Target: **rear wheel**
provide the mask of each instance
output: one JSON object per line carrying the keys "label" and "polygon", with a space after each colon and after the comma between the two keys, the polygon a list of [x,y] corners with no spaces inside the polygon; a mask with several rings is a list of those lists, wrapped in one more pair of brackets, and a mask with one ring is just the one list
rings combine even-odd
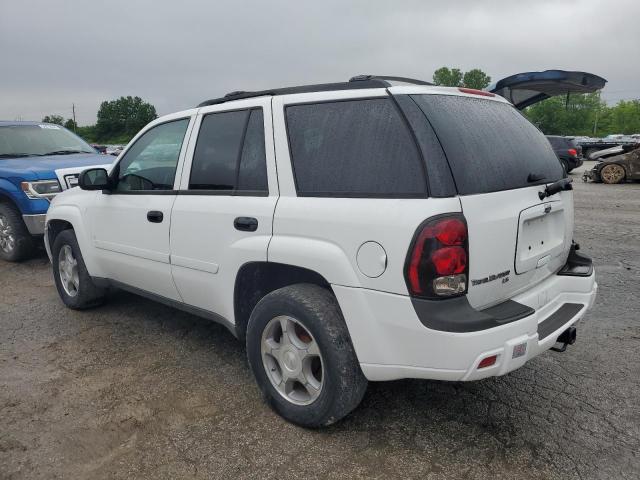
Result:
{"label": "rear wheel", "polygon": [[626,174],[624,168],[620,165],[615,164],[611,164],[603,167],[600,172],[600,176],[603,182],[607,184],[616,184],[621,182],[625,178]]}
{"label": "rear wheel", "polygon": [[328,425],[342,419],[359,404],[366,390],[367,381],[362,372],[352,345],[346,325],[334,296],[327,290],[316,285],[300,284],[279,289],[265,296],[257,305],[251,315],[247,331],[247,350],[249,362],[257,382],[267,402],[276,412],[289,421],[305,427],[316,427]]}
{"label": "rear wheel", "polygon": [[570,168],[568,162],[565,160],[561,160],[561,162],[563,169],[567,175],[570,171]]}
{"label": "rear wheel", "polygon": [[0,258],[7,261],[16,262],[26,259],[33,253],[34,247],[34,240],[26,227],[18,210],[8,203],[0,203]]}
{"label": "rear wheel", "polygon": [[60,297],[66,306],[72,309],[84,309],[99,305],[103,302],[106,293],[105,289],[97,287],[93,282],[86,268],[74,231],[69,229],[61,232],[55,239],[52,249],[52,264],[55,284]]}

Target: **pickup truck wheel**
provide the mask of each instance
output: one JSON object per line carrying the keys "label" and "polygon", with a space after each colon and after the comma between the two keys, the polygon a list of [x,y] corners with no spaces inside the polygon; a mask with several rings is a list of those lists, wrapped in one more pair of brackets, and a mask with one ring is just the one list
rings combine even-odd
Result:
{"label": "pickup truck wheel", "polygon": [[72,309],[84,309],[99,305],[103,302],[106,293],[104,289],[97,287],[93,282],[86,268],[74,231],[69,229],[61,232],[55,239],[52,249],[52,262],[54,278],[59,295],[66,306]]}
{"label": "pickup truck wheel", "polygon": [[0,203],[0,258],[7,261],[16,262],[26,259],[31,255],[34,249],[34,242],[33,238],[27,229],[22,219],[20,214],[12,205],[5,203]]}
{"label": "pickup truck wheel", "polygon": [[281,416],[298,425],[312,428],[329,425],[343,418],[359,404],[366,390],[367,381],[361,370],[345,323],[335,297],[326,289],[310,284],[300,284],[282,288],[267,295],[257,304],[250,317],[247,332],[247,351],[249,363],[258,384],[268,404]]}
{"label": "pickup truck wheel", "polygon": [[616,184],[621,182],[625,178],[626,174],[624,168],[620,165],[615,164],[611,164],[603,167],[600,172],[600,176],[603,182],[607,184]]}

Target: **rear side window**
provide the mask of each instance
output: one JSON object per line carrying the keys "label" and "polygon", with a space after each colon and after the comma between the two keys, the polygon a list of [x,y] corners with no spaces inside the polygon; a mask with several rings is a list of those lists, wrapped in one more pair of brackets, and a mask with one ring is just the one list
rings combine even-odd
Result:
{"label": "rear side window", "polygon": [[389,98],[343,101],[287,106],[286,114],[290,148],[298,196],[368,197],[425,197],[427,192],[424,168],[420,154],[406,124]]}
{"label": "rear side window", "polygon": [[553,182],[563,177],[563,170],[546,137],[511,105],[491,100],[448,95],[411,95],[431,123],[444,150],[453,174],[458,193],[462,195],[485,193],[531,186],[527,179],[530,174],[541,175],[545,179],[537,183]]}
{"label": "rear side window", "polygon": [[192,163],[189,186],[189,190],[206,190],[224,193],[266,194],[268,192],[267,179],[263,114],[261,109],[206,114],[202,121]]}

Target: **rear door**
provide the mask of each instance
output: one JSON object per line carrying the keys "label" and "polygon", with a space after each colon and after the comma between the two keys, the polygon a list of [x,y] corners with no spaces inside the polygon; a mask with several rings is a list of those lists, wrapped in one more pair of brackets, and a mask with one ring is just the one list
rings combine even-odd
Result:
{"label": "rear door", "polygon": [[213,106],[200,109],[188,149],[179,194],[174,205],[171,218],[171,265],[174,281],[185,303],[220,315],[229,320],[233,320],[233,293],[237,271],[248,261],[267,261],[267,249],[272,233],[272,220],[278,193],[273,144],[270,98],[258,98]]}
{"label": "rear door", "polygon": [[468,298],[472,306],[479,308],[498,303],[511,297],[553,274],[565,263],[571,243],[573,227],[573,206],[571,192],[563,192],[541,201],[538,194],[547,184],[563,178],[563,170],[546,138],[516,110],[505,102],[474,95],[411,95],[431,123],[444,150],[453,175],[464,215],[468,223],[470,283]]}
{"label": "rear door", "polygon": [[591,93],[602,89],[607,81],[603,78],[593,74],[585,72],[556,70],[549,70],[541,72],[526,72],[513,75],[500,80],[495,84],[489,87],[488,91],[502,96],[512,103],[516,108],[521,110],[529,106],[553,96],[564,95],[571,93]]}

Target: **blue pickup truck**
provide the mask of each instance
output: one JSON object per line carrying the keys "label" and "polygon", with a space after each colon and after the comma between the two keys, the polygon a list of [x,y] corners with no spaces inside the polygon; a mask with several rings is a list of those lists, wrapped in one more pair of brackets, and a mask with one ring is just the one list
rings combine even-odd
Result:
{"label": "blue pickup truck", "polygon": [[7,261],[19,261],[28,257],[43,234],[45,217],[51,199],[58,193],[76,185],[79,173],[91,166],[108,166],[113,158],[99,154],[82,139],[61,126],[39,122],[9,121],[0,121],[0,259]]}

